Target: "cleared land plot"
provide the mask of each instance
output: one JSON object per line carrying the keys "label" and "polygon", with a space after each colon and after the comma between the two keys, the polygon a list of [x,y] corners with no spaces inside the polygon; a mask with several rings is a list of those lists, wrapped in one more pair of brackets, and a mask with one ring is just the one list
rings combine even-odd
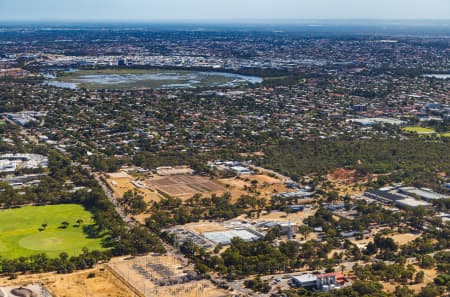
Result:
{"label": "cleared land plot", "polygon": [[423,127],[417,126],[408,126],[403,128],[403,131],[408,132],[423,133],[435,133],[436,131],[434,129],[430,128]]}
{"label": "cleared land plot", "polygon": [[432,128],[423,127],[417,126],[407,126],[409,127],[404,127],[402,130],[406,132],[415,133],[426,135],[435,135],[438,137],[450,137],[450,132],[438,133]]}
{"label": "cleared land plot", "polygon": [[265,221],[284,222],[291,221],[292,223],[296,223],[298,226],[302,225],[305,219],[309,217],[314,215],[317,211],[317,209],[309,209],[295,213],[291,213],[287,214],[288,213],[278,211],[274,211],[270,213],[262,215],[257,219],[252,219],[252,221],[264,222]]}
{"label": "cleared land plot", "polygon": [[[190,266],[181,259],[172,255],[167,255],[163,256],[150,256],[138,257],[109,264],[110,269],[124,282],[138,290],[141,294],[149,297],[154,296],[169,297],[173,296],[194,297],[200,296],[211,297],[228,296],[227,292],[216,288],[208,280],[185,280],[186,276],[193,271],[193,267]],[[165,283],[162,287],[161,283]]]}
{"label": "cleared land plot", "polygon": [[197,193],[202,194],[224,193],[227,190],[223,186],[217,183],[206,177],[199,176],[183,175],[173,176],[155,179],[147,181],[147,184],[155,188],[159,191],[167,194],[173,197],[182,198],[190,198]]}
{"label": "cleared land plot", "polygon": [[352,196],[359,195],[365,192],[365,188],[364,184],[369,180],[376,180],[377,176],[372,174],[363,176],[358,174],[356,170],[351,170],[343,168],[340,168],[328,173],[327,178],[333,185],[336,190],[341,197],[347,195]]}
{"label": "cleared land plot", "polygon": [[[102,243],[102,238],[88,238],[84,231],[84,227],[94,224],[91,213],[85,210],[81,205],[66,204],[64,205],[34,206],[30,206],[14,209],[0,210],[0,256],[7,258],[16,258],[22,256],[28,256],[40,253],[45,253],[51,257],[56,257],[62,252],[66,252],[70,255],[77,255],[82,252],[83,246],[91,250],[103,250]],[[62,222],[70,223],[66,228],[62,228]],[[42,224],[48,224],[41,232]],[[82,220],[81,226],[76,222]]]}
{"label": "cleared land plot", "polygon": [[94,278],[88,278],[88,272],[77,274],[72,274],[55,277],[55,281],[48,281],[47,288],[53,293],[55,297],[74,297],[85,296],[108,297],[114,297],[118,296],[123,297],[132,297],[136,296],[133,292],[107,271],[102,271],[96,270]]}
{"label": "cleared land plot", "polygon": [[421,236],[420,234],[404,233],[402,234],[398,234],[387,236],[391,238],[392,238],[397,245],[403,245],[407,244]]}
{"label": "cleared land plot", "polygon": [[[259,192],[259,198],[263,198],[270,199],[274,194],[278,193],[287,192],[291,192],[295,190],[287,188],[283,181],[277,178],[271,177],[262,173],[257,175],[251,175],[243,177],[225,178],[219,179],[218,182],[223,185],[227,187],[227,190],[232,196],[233,201],[236,201],[240,196],[245,195],[254,194],[254,192]],[[252,184],[252,181],[256,181],[256,186]]]}
{"label": "cleared land plot", "polygon": [[108,174],[106,180],[108,184],[113,191],[116,198],[122,198],[125,192],[130,191],[136,191],[144,197],[144,202],[150,203],[154,201],[160,201],[160,196],[155,192],[145,188],[145,187],[138,187],[135,185],[142,185],[143,186],[143,182],[137,181],[132,176],[122,172],[118,172],[116,173]]}
{"label": "cleared land plot", "polygon": [[[408,288],[414,290],[416,294],[417,293],[424,287],[429,284],[434,282],[434,278],[438,275],[436,269],[423,269],[419,267],[416,265],[414,265],[416,272],[421,271],[423,271],[425,275],[424,276],[424,280],[422,283],[416,284],[410,284],[409,283]],[[393,282],[380,282],[383,286],[385,291],[391,292],[395,292],[395,287],[401,285],[401,284]]]}
{"label": "cleared land plot", "polygon": [[[19,275],[17,279],[14,280],[0,279],[0,283],[10,286],[14,285],[18,286],[22,285],[22,286],[33,283],[41,283],[51,293],[53,297],[77,297],[84,296],[107,297],[135,297],[136,295],[112,274],[108,271],[100,268],[97,268],[69,274],[61,274],[51,273],[28,275]],[[96,275],[93,277],[88,277],[88,275],[92,273]]]}
{"label": "cleared land plot", "polygon": [[210,222],[206,222],[204,223],[197,223],[188,225],[191,230],[197,233],[211,232],[218,231],[223,231],[228,229],[222,225],[222,224]]}

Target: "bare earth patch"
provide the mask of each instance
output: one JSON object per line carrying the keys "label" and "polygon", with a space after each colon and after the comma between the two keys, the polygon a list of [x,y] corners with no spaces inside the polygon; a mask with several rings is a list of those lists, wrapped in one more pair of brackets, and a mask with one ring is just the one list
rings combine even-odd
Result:
{"label": "bare earth patch", "polygon": [[[77,297],[84,296],[107,297],[135,297],[135,294],[131,291],[109,272],[104,270],[100,272],[100,269],[93,269],[84,271],[61,275],[62,274],[50,273],[20,276],[15,280],[0,279],[0,284],[5,285],[24,285],[32,283],[42,283],[49,292],[55,297]],[[95,277],[88,278],[89,273],[95,273]]]}
{"label": "bare earth patch", "polygon": [[173,197],[184,199],[188,199],[198,193],[211,195],[212,194],[221,194],[227,191],[222,185],[207,177],[200,176],[184,175],[178,175],[176,176],[172,176],[156,178],[149,180],[145,181],[146,184],[156,189],[161,192],[165,193]]}
{"label": "bare earth patch", "polygon": [[125,192],[130,191],[136,191],[144,197],[144,202],[150,203],[154,201],[160,201],[160,196],[157,192],[152,190],[145,187],[142,182],[136,180],[134,177],[123,172],[114,173],[108,174],[106,180],[109,186],[113,191],[116,198],[122,198]]}
{"label": "bare earth patch", "polygon": [[[264,198],[268,200],[275,194],[278,193],[294,191],[294,190],[287,188],[283,181],[280,179],[269,176],[265,174],[260,174],[256,175],[251,175],[239,177],[227,178],[223,178],[218,180],[218,182],[227,187],[227,191],[231,193],[233,201],[235,201],[243,195],[255,195],[255,191],[259,193],[258,198]],[[252,181],[256,181],[256,186],[252,184]]]}
{"label": "bare earth patch", "polygon": [[[409,288],[415,291],[415,293],[416,293],[420,292],[422,288],[429,284],[434,282],[434,278],[436,277],[438,273],[435,269],[423,269],[415,265],[414,266],[415,270],[416,268],[416,273],[420,271],[423,271],[425,275],[424,276],[424,280],[422,283],[418,284],[408,284],[408,288]],[[395,291],[395,287],[401,284],[393,283],[381,282],[383,286],[385,291],[391,292]]]}
{"label": "bare earth patch", "polygon": [[420,234],[405,233],[403,234],[398,234],[388,236],[391,237],[398,246],[399,244],[399,246],[407,244],[416,239],[421,236],[420,235]]}

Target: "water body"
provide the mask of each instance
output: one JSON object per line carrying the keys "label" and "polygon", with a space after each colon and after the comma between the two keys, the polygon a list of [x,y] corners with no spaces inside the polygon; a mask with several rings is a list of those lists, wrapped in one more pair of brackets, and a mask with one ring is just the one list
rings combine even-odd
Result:
{"label": "water body", "polygon": [[106,88],[109,89],[134,89],[153,88],[158,89],[181,88],[212,87],[233,87],[241,85],[262,83],[263,79],[261,77],[241,75],[232,73],[214,72],[191,71],[151,70],[131,70],[129,74],[123,70],[119,70],[115,73],[110,71],[96,71],[84,71],[74,72],[59,78],[50,79],[45,83],[48,85],[65,88],[69,88],[73,89],[81,87],[96,89]]}
{"label": "water body", "polygon": [[444,80],[446,79],[450,79],[450,74],[426,74],[422,76],[430,78],[444,79]]}
{"label": "water body", "polygon": [[43,84],[50,86],[62,88],[71,89],[77,89],[78,85],[77,83],[59,82],[61,81],[54,80],[50,80],[52,81],[47,81]]}

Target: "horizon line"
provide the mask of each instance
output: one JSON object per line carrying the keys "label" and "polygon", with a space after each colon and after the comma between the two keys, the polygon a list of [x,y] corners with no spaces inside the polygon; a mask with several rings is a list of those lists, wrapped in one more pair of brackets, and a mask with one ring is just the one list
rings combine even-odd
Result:
{"label": "horizon line", "polygon": [[148,20],[150,19],[106,19],[102,18],[98,19],[76,19],[68,18],[66,19],[19,19],[1,20],[0,24],[5,23],[84,23],[146,23],[150,24],[165,23],[212,23],[210,24],[219,23],[217,24],[226,23],[237,23],[241,22],[248,23],[248,22],[255,23],[301,23],[315,21],[327,21],[325,22],[334,21],[338,22],[349,21],[359,21],[382,22],[390,21],[401,22],[449,22],[450,25],[450,18],[297,18],[269,18],[271,19],[263,18],[225,18],[221,19],[205,18],[189,18],[171,19],[165,18]]}

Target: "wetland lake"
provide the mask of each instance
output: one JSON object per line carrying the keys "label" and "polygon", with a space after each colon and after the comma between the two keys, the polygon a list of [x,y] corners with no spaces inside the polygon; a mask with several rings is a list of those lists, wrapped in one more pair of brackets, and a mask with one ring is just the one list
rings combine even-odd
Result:
{"label": "wetland lake", "polygon": [[84,70],[65,72],[55,77],[49,79],[45,84],[58,87],[77,89],[75,88],[98,89],[151,89],[189,88],[208,87],[235,87],[241,85],[262,83],[263,79],[260,77],[243,75],[231,73],[183,70],[171,70],[149,69],[144,70],[136,69],[108,69],[104,70]]}

